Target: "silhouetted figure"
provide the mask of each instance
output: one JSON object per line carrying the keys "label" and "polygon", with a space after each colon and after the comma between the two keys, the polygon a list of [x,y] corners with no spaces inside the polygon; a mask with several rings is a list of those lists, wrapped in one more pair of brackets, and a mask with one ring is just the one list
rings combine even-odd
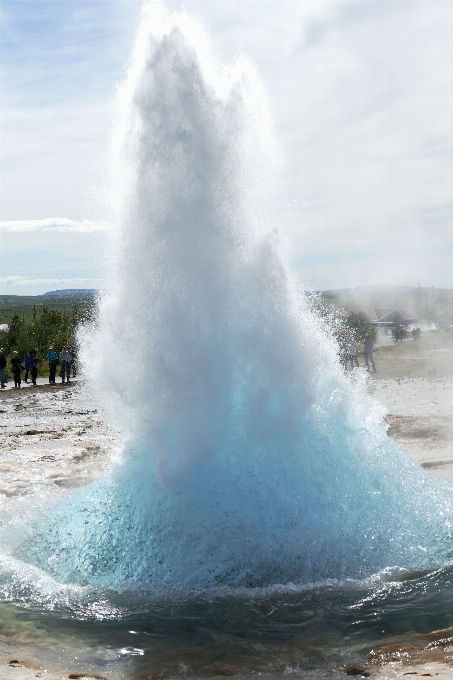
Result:
{"label": "silhouetted figure", "polygon": [[0,350],[0,373],[1,389],[5,388],[6,376],[6,357],[4,353],[4,349],[2,347]]}
{"label": "silhouetted figure", "polygon": [[36,350],[30,350],[29,357],[29,364],[32,381],[33,385],[37,385],[37,376],[38,370],[39,358],[37,357]]}
{"label": "silhouetted figure", "polygon": [[76,376],[77,370],[77,354],[75,349],[68,348],[71,356],[72,377],[73,378],[77,377]]}
{"label": "silhouetted figure", "polygon": [[369,362],[373,368],[374,372],[376,372],[375,364],[373,357],[373,341],[370,335],[366,334],[364,338],[364,354],[365,364],[368,372],[369,370]]}
{"label": "silhouetted figure", "polygon": [[26,357],[24,363],[25,371],[24,382],[26,383],[28,382],[28,378],[31,366],[30,365],[30,352],[27,352]]}

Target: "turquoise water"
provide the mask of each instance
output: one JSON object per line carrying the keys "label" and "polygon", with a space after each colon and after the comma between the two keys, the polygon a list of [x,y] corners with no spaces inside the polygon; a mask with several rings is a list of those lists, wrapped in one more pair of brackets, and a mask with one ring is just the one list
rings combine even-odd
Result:
{"label": "turquoise water", "polygon": [[11,631],[12,640],[25,639],[29,657],[31,649],[36,661],[46,662],[49,669],[92,672],[111,678],[155,677],[163,673],[165,677],[205,677],[236,674],[249,677],[257,672],[271,676],[293,675],[305,678],[344,677],[344,668],[351,664],[368,662],[367,655],[377,642],[412,633],[424,633],[453,626],[453,593],[451,568],[434,572],[414,574],[382,574],[365,582],[325,583],[304,588],[226,589],[191,591],[168,591],[165,595],[142,590],[133,592],[89,591],[70,601],[54,596],[45,601],[42,593],[21,592],[19,587],[6,598],[14,607],[3,605],[1,611],[2,628]]}

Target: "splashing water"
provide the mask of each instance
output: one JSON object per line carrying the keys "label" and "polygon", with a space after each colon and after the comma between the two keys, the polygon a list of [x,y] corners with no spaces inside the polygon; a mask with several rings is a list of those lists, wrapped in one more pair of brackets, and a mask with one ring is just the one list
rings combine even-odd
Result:
{"label": "splashing water", "polygon": [[445,563],[450,558],[452,541],[452,492],[410,460],[408,454],[388,439],[377,408],[366,395],[364,384],[353,388],[337,365],[334,344],[296,296],[294,285],[281,260],[274,234],[286,211],[279,205],[279,186],[275,179],[276,155],[261,89],[252,68],[243,57],[230,69],[219,69],[202,29],[186,14],[172,15],[152,5],[145,10],[130,70],[120,93],[113,196],[116,211],[114,249],[111,258],[110,290],[101,300],[99,328],[86,343],[84,363],[125,443],[122,458],[109,477],[68,496],[20,554],[52,574],[57,580],[115,587],[122,583],[195,587],[221,584],[255,586],[343,577],[360,578],[388,566],[422,568]]}

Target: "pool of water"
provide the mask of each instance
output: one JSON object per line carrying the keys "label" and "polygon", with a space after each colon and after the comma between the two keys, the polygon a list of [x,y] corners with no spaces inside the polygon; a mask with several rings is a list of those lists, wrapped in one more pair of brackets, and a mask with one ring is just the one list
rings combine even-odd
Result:
{"label": "pool of water", "polygon": [[364,581],[328,582],[302,587],[291,585],[260,589],[215,589],[191,591],[171,590],[158,592],[142,589],[116,592],[66,586],[52,592],[46,579],[25,582],[23,574],[18,578],[5,573],[1,586],[0,629],[1,650],[5,657],[13,648],[15,654],[55,672],[86,672],[107,678],[208,677],[223,675],[253,676],[257,674],[273,676],[293,675],[305,678],[343,678],[348,665],[373,661],[368,656],[373,647],[400,636],[419,635],[453,626],[453,567],[426,573],[412,573],[388,570]]}

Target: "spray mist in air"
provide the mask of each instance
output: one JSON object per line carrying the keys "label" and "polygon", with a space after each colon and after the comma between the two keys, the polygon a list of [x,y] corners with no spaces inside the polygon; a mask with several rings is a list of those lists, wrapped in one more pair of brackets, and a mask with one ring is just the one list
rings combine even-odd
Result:
{"label": "spray mist in air", "polygon": [[84,342],[87,371],[113,425],[120,429],[123,445],[121,458],[110,476],[66,497],[22,554],[60,580],[114,587],[122,583],[195,587],[222,585],[255,586],[367,575],[388,566],[421,567],[443,563],[450,555],[452,494],[411,461],[406,453],[388,439],[377,410],[361,387],[354,391],[339,368],[333,343],[300,299],[279,254],[275,233],[286,216],[276,177],[277,155],[260,83],[250,64],[242,57],[231,68],[220,68],[212,55],[208,38],[195,20],[186,14],[167,14],[163,8],[146,5],[128,76],[118,95],[119,117],[115,139],[112,202],[115,212],[108,290],[101,300],[99,326]]}

